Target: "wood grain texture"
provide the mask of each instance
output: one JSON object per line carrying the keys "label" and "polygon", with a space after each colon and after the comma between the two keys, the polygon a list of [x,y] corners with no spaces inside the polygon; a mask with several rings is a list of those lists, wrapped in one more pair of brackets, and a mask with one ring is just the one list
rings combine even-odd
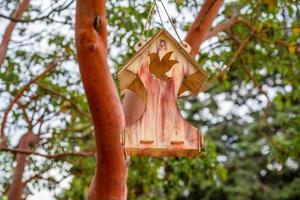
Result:
{"label": "wood grain texture", "polygon": [[[201,91],[205,84],[207,80],[208,76],[207,72],[205,71],[185,49],[183,44],[178,43],[174,37],[164,29],[162,29],[137,52],[118,72],[117,75],[120,89],[122,96],[126,91],[131,83],[137,78],[138,71],[145,59],[149,59],[148,63],[152,57],[152,55],[159,54],[160,59],[163,60],[163,56],[166,55],[170,60],[174,59],[180,63],[183,68],[184,72],[185,79],[193,80],[185,82],[185,87],[181,89],[179,95],[186,91],[190,91],[192,95],[196,95]],[[169,52],[173,52],[171,57],[168,57],[167,53],[171,53]],[[170,72],[166,72],[166,76],[170,77]]]}
{"label": "wood grain texture", "polygon": [[193,157],[198,154],[201,149],[203,142],[202,136],[198,129],[192,126],[183,119],[177,106],[177,99],[178,87],[176,88],[176,81],[178,81],[177,76],[172,77],[171,79],[167,81],[157,78],[150,73],[149,68],[147,64],[143,64],[140,70],[139,75],[147,91],[147,100],[145,112],[139,120],[134,124],[127,126],[124,131],[124,140],[126,153],[129,155],[149,156],[160,157],[162,156]]}
{"label": "wood grain texture", "polygon": [[176,41],[167,31],[163,29],[157,35],[141,48],[137,54],[118,72],[119,85],[122,95],[127,89],[135,92],[142,100],[146,106],[143,114],[133,123],[127,125],[124,130],[121,140],[125,148],[127,155],[149,156],[160,157],[166,156],[189,157],[193,157],[199,153],[203,144],[203,138],[199,130],[191,125],[181,116],[177,103],[177,99],[180,94],[188,90],[195,95],[201,90],[207,78],[207,74],[190,56],[183,46]]}

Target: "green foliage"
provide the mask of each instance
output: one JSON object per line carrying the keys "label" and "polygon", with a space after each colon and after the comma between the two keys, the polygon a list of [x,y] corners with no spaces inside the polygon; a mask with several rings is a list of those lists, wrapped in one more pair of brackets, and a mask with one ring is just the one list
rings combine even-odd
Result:
{"label": "green foliage", "polygon": [[[300,199],[300,132],[300,68],[299,27],[300,7],[298,1],[279,1],[269,0],[251,1],[242,0],[226,2],[216,21],[220,23],[236,13],[245,21],[237,23],[202,47],[197,61],[208,71],[212,78],[230,61],[242,42],[251,34],[249,41],[234,61],[229,70],[213,83],[210,89],[196,97],[189,97],[178,102],[180,108],[187,120],[205,133],[205,147],[203,152],[194,159],[162,158],[131,158],[128,179],[128,199],[172,199],[176,200],[211,199],[237,200],[252,199],[262,200],[266,199],[279,200]],[[74,42],[74,3],[60,11],[51,13],[48,17],[29,23],[19,23],[9,49],[8,56],[0,70],[0,102],[1,118],[9,102],[21,87],[38,74],[54,59],[64,56],[64,60],[47,76],[30,86],[19,101],[27,110],[29,114],[36,112],[35,122],[45,112],[45,122],[41,129],[43,134],[37,152],[51,154],[82,151],[86,152],[94,150],[94,141],[92,125],[77,66]],[[70,156],[50,159],[30,155],[26,170],[29,175],[42,175],[30,181],[24,193],[25,198],[36,192],[31,188],[54,190],[57,199],[85,199],[94,172],[96,161],[94,157]],[[109,51],[108,60],[113,73],[134,54],[133,47],[138,41],[151,5],[151,1],[114,1],[107,1],[107,13],[109,38],[108,43]],[[179,31],[185,32],[193,20],[191,16],[196,16],[201,4],[197,1],[171,0],[168,6],[176,8],[172,15]],[[19,136],[25,133],[28,128],[21,110],[16,104],[10,113],[6,131],[10,146],[16,145]],[[15,164],[15,156],[10,153],[0,152],[0,193],[6,193]],[[25,15],[27,20],[33,20],[37,16],[45,16],[41,4],[35,3]],[[8,15],[16,6],[18,1],[2,1],[0,5],[0,11]],[[148,35],[151,36],[160,28],[160,24],[155,21]],[[60,188],[61,182],[67,178],[71,181],[68,187]],[[52,1],[53,6],[59,8],[68,3]],[[35,31],[38,26],[41,30]]]}

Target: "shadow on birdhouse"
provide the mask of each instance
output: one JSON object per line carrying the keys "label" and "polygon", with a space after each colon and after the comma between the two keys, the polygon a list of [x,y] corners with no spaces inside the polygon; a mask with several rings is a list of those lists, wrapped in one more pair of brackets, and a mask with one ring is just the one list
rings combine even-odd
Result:
{"label": "shadow on birdhouse", "polygon": [[198,129],[189,124],[181,115],[177,103],[178,96],[187,90],[193,95],[197,95],[203,87],[207,79],[207,73],[203,70],[189,53],[190,49],[189,45],[185,43],[179,43],[164,28],[149,41],[140,45],[135,48],[138,52],[120,70],[117,74],[118,77],[120,90],[122,95],[128,90],[132,90],[142,99],[145,104],[145,110],[139,119],[134,123],[126,126],[123,132],[121,140],[128,155],[150,156],[159,157],[167,156],[188,157],[193,157],[199,153],[203,144],[203,137]]}

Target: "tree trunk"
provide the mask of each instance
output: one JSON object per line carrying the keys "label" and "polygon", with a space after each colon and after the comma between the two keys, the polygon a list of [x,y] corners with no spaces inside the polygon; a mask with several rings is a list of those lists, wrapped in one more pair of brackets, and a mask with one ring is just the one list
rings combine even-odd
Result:
{"label": "tree trunk", "polygon": [[75,30],[76,38],[76,44],[81,76],[93,122],[95,135],[97,155],[96,171],[89,191],[88,200],[111,199],[126,199],[126,186],[127,170],[122,146],[120,142],[120,137],[125,125],[124,115],[120,100],[108,67],[106,58],[107,56],[106,42],[107,40],[105,4],[105,0],[91,1],[93,0],[77,0],[76,13],[76,26]]}
{"label": "tree trunk", "polygon": [[[24,171],[26,164],[27,158],[29,155],[21,153],[17,153],[16,157],[16,161],[17,163],[10,187],[9,186],[8,195],[8,200],[21,200],[22,193],[25,186],[25,185],[22,181]],[[35,135],[30,131],[22,136],[19,143],[18,148],[26,150],[30,150],[34,148],[34,147],[38,142],[37,136]]]}
{"label": "tree trunk", "polygon": [[[126,199],[126,183],[127,171],[122,147],[120,143],[120,135],[125,126],[125,122],[123,110],[107,65],[106,55],[107,55],[106,43],[107,39],[105,5],[105,0],[94,1],[90,0],[77,0],[76,15],[76,44],[81,75],[93,121],[94,126],[97,151],[97,159],[96,172],[89,190],[89,200],[110,199]],[[193,55],[196,55],[196,48],[198,50],[203,39],[209,30],[212,22],[219,8],[222,4],[224,0],[217,0],[213,5],[211,0],[207,0],[188,34],[187,39],[191,46]],[[127,125],[133,122],[142,114],[144,105],[133,92],[127,93],[123,102],[123,107],[125,114]],[[199,24],[200,19],[202,24],[199,30],[195,28],[195,23]],[[201,12],[206,14],[200,14]]]}

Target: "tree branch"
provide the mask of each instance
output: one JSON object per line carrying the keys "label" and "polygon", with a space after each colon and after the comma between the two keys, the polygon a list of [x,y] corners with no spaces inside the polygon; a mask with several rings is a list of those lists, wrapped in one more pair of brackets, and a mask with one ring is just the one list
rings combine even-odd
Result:
{"label": "tree branch", "polygon": [[[74,2],[76,0],[71,0],[68,4],[64,6],[64,5],[57,6],[57,7],[53,9],[47,14],[43,16],[37,17],[33,19],[29,19],[25,20],[26,19],[21,19],[21,17],[9,16],[4,15],[0,13],[0,17],[12,21],[10,22],[19,23],[28,23],[43,20],[49,18],[52,13],[56,12],[58,13],[66,9],[71,6]],[[54,19],[53,21],[55,21]],[[61,23],[60,21],[59,23]]]}
{"label": "tree branch", "polygon": [[271,105],[271,101],[269,97],[266,92],[262,89],[262,87],[252,74],[248,67],[246,65],[244,61],[244,58],[243,60],[241,56],[241,60],[242,66],[243,68],[246,73],[246,74],[249,78],[254,84],[258,90],[260,94],[264,95],[265,96],[267,100],[269,105]]}
{"label": "tree branch", "polygon": [[11,101],[8,106],[4,112],[2,121],[1,126],[1,131],[0,129],[1,135],[1,144],[0,146],[5,147],[7,147],[7,142],[5,134],[5,129],[8,115],[12,108],[13,108],[14,104],[18,102],[18,101],[22,96],[25,91],[29,89],[30,85],[42,78],[46,75],[57,66],[58,60],[58,59],[48,64],[48,66],[38,75],[27,83],[19,90]]}
{"label": "tree branch", "polygon": [[26,110],[26,106],[22,104],[19,102],[17,102],[17,103],[19,107],[22,111],[23,116],[28,125],[28,129],[31,130],[32,130],[33,126],[33,122],[32,121],[28,115]]}
{"label": "tree branch", "polygon": [[206,84],[203,90],[204,91],[206,91],[211,88],[213,83],[221,77],[225,73],[230,69],[232,65],[236,60],[246,45],[249,41],[252,36],[252,32],[247,38],[243,40],[243,41],[239,46],[238,48],[233,55],[227,64],[228,65],[224,65],[218,73]]}
{"label": "tree branch", "polygon": [[58,97],[60,97],[70,102],[74,109],[78,111],[81,114],[88,119],[91,119],[91,116],[87,113],[84,112],[72,99],[68,98],[64,95],[55,90],[52,89],[47,86],[39,81],[36,81],[36,84],[40,87],[49,92]]}
{"label": "tree branch", "polygon": [[[13,31],[16,25],[16,22],[12,21],[8,24],[8,25],[3,36],[2,43],[1,41],[0,48],[0,69],[3,63],[7,53],[8,47],[11,37]],[[23,0],[23,1],[20,5],[16,10],[12,16],[12,17],[16,19],[20,19],[22,15],[28,7],[29,5],[29,0]]]}
{"label": "tree branch", "polygon": [[47,154],[37,153],[37,152],[26,149],[20,148],[16,148],[0,147],[1,152],[2,151],[16,153],[30,155],[34,155],[44,157],[49,159],[53,159],[58,158],[69,156],[75,156],[86,157],[90,157],[95,155],[95,153],[94,151],[88,152],[68,152],[56,154]]}
{"label": "tree branch", "polygon": [[188,42],[192,49],[190,53],[191,53],[191,55],[195,56],[198,54],[201,43],[203,42],[206,36],[209,31],[213,21],[217,15],[218,12],[224,1],[222,0],[206,0],[203,5],[199,13],[194,22],[189,30],[185,40]]}
{"label": "tree branch", "polygon": [[228,29],[234,25],[239,22],[239,18],[235,16],[232,17],[219,24],[210,30],[207,34],[205,38],[205,40],[210,39],[210,38],[215,36],[219,33]]}
{"label": "tree branch", "polygon": [[267,122],[266,118],[267,119],[269,112],[270,107],[271,109],[272,103],[268,95],[262,88],[262,87],[252,74],[248,67],[247,67],[243,58],[242,56],[240,59],[243,68],[249,78],[254,84],[256,88],[257,88],[259,93],[265,96],[267,100],[267,104],[262,113],[260,114],[259,119],[258,121],[257,119],[257,132],[267,139],[270,143],[271,141],[271,140],[270,136],[265,133],[262,129],[264,125],[263,125],[264,123],[262,122]]}

